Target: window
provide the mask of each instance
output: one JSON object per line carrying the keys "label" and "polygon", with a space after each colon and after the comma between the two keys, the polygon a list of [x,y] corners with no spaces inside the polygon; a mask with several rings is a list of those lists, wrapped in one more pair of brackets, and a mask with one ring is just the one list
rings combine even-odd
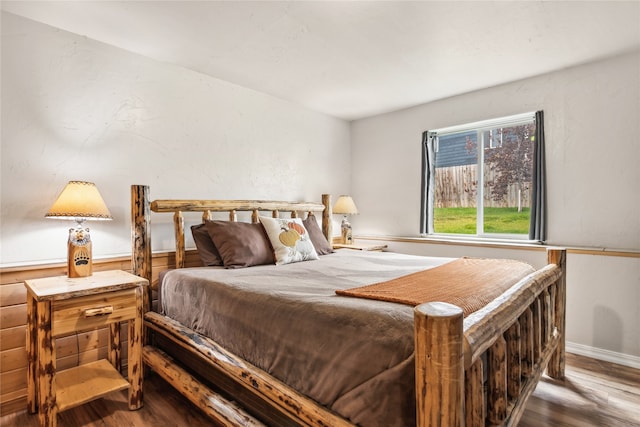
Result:
{"label": "window", "polygon": [[430,235],[469,236],[515,239],[544,240],[544,139],[542,123],[542,112],[525,114],[425,132],[423,136],[423,171],[421,233]]}

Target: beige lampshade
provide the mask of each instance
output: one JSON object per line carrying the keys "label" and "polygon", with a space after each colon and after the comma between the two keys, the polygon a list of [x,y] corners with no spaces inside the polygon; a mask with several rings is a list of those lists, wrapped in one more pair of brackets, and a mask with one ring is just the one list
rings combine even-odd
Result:
{"label": "beige lampshade", "polygon": [[338,214],[358,214],[357,208],[353,200],[350,196],[344,195],[340,195],[333,208],[333,213]]}
{"label": "beige lampshade", "polygon": [[52,218],[76,220],[77,219],[100,220],[110,220],[112,217],[101,196],[95,184],[91,182],[79,181],[70,181],[44,217]]}

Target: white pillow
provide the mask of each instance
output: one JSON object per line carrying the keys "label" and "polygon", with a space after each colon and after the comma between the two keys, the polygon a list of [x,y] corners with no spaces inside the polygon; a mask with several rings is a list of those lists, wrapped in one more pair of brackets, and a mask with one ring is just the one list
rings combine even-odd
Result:
{"label": "white pillow", "polygon": [[260,221],[264,227],[274,251],[275,258],[278,265],[310,260],[317,260],[318,256],[309,235],[300,218],[270,218],[261,216]]}

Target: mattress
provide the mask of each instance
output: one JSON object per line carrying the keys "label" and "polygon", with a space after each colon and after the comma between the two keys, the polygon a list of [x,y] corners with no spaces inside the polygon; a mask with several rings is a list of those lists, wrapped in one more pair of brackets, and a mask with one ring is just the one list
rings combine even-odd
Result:
{"label": "mattress", "polygon": [[268,265],[232,270],[210,267],[173,270],[165,273],[159,292],[160,309],[163,314],[212,339],[233,353],[358,425],[365,426],[408,426],[415,425],[413,307],[402,304],[336,295],[335,291],[381,282],[441,265],[453,259],[414,256],[385,252],[363,252],[343,249],[315,260],[284,265]]}

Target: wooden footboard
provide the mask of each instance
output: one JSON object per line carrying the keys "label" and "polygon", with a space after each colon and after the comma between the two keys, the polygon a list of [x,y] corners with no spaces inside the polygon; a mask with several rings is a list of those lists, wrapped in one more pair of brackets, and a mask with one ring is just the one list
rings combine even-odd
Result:
{"label": "wooden footboard", "polygon": [[460,308],[450,304],[436,302],[419,305],[415,310],[416,395],[418,426],[459,426],[516,425],[522,414],[527,399],[533,392],[546,367],[549,376],[561,379],[564,375],[565,273],[565,250],[551,249],[547,251],[549,265],[522,280],[499,298],[465,319]]}
{"label": "wooden footboard", "polygon": [[[565,266],[565,250],[551,248],[548,252],[548,265],[526,277],[495,301],[464,319],[459,307],[437,302],[422,304],[415,308],[416,405],[418,426],[461,426],[516,425],[524,409],[525,404],[545,369],[551,377],[560,378],[564,376]],[[282,426],[353,426],[349,422],[261,370],[230,353],[214,342],[157,313],[147,312],[144,325],[164,343],[167,351],[171,348],[191,365],[207,366],[210,374],[206,379],[192,373],[182,364],[153,345],[144,346],[143,361],[220,424],[227,426],[277,425]],[[203,218],[209,218],[211,211],[229,211],[233,221],[237,209],[251,211],[257,222],[257,210],[269,210],[276,216],[281,209],[297,216],[297,211],[322,212],[324,234],[331,237],[330,196],[323,196],[323,204],[293,204],[282,202],[220,201],[156,201],[150,209],[147,186],[132,186],[132,233],[134,273],[151,280],[150,211],[174,213],[177,268],[181,267],[184,259],[184,236],[183,211],[203,211]]]}

